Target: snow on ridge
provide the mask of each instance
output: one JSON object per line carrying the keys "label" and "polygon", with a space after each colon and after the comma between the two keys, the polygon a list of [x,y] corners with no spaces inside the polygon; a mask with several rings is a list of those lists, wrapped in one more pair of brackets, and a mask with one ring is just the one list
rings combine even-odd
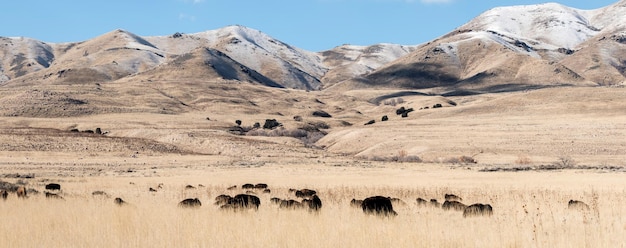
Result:
{"label": "snow on ridge", "polygon": [[493,31],[507,36],[520,38],[524,37],[553,45],[559,47],[571,49],[597,34],[599,30],[593,26],[589,20],[592,16],[593,12],[571,8],[557,3],[545,3],[545,4],[498,7],[487,11],[460,28],[465,29],[478,29],[484,31]]}

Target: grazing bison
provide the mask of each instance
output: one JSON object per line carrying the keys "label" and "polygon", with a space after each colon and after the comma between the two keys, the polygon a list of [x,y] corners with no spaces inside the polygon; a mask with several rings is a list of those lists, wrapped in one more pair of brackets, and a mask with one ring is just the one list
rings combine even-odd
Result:
{"label": "grazing bison", "polygon": [[16,191],[17,196],[20,198],[26,198],[27,196],[27,191],[25,187],[23,186],[19,186]]}
{"label": "grazing bison", "polygon": [[453,210],[460,211],[464,211],[467,206],[464,204],[460,202],[456,201],[447,201],[447,200],[443,203],[442,208],[442,209],[447,210]]}
{"label": "grazing bison", "polygon": [[197,198],[189,198],[182,201],[178,204],[179,207],[188,208],[197,208],[201,206],[202,205],[200,200]]}
{"label": "grazing bison", "polygon": [[61,196],[60,195],[48,192],[45,192],[45,197],[51,199],[58,199],[63,200],[65,199]]}
{"label": "grazing bison", "polygon": [[396,216],[397,214],[393,209],[391,198],[387,197],[379,196],[373,196],[375,197],[370,197],[363,200],[362,205],[363,212],[367,214],[374,214],[382,216]]}
{"label": "grazing bison", "polygon": [[274,197],[270,199],[270,202],[274,204],[280,204],[282,200],[280,198]]}
{"label": "grazing bison", "polygon": [[239,208],[253,208],[258,209],[260,204],[260,199],[256,196],[245,194],[239,194],[232,198],[228,201],[227,205],[234,205]]}
{"label": "grazing bison", "polygon": [[268,185],[264,183],[261,183],[254,185],[254,188],[257,189],[264,189],[268,188]]}
{"label": "grazing bison", "polygon": [[296,190],[295,192],[295,196],[299,198],[310,198],[317,194],[318,193],[314,190],[308,189],[303,189],[299,190]]}
{"label": "grazing bison", "polygon": [[493,214],[493,210],[491,205],[489,204],[483,204],[477,203],[469,206],[464,209],[463,213],[463,217],[482,216],[490,216]]}
{"label": "grazing bison", "polygon": [[149,188],[149,192],[157,192],[157,190],[151,187]]}
{"label": "grazing bison", "polygon": [[577,210],[590,210],[590,207],[585,203],[581,201],[577,200],[570,200],[568,203],[568,209]]}
{"label": "grazing bison", "polygon": [[196,189],[196,187],[192,185],[187,185],[186,184],[185,189],[191,190],[192,189]]}
{"label": "grazing bison", "polygon": [[120,206],[126,205],[128,203],[126,202],[122,199],[118,197],[119,198],[115,198],[114,200],[114,203]]}
{"label": "grazing bison", "polygon": [[362,206],[363,200],[358,200],[353,198],[350,203],[350,206],[357,208],[361,208]]}
{"label": "grazing bison", "polygon": [[430,199],[430,203],[432,207],[439,208],[441,207],[441,205],[438,201],[437,199]]}
{"label": "grazing bison", "polygon": [[280,208],[293,209],[301,208],[303,204],[297,201],[292,199],[293,200],[283,200],[281,201],[279,206]]}
{"label": "grazing bison", "polygon": [[252,184],[246,183],[248,184],[244,184],[242,185],[242,189],[254,189],[254,185]]}
{"label": "grazing bison", "polygon": [[452,194],[445,194],[445,196],[444,196],[446,201],[456,201],[461,202],[462,200],[462,198],[456,195]]}
{"label": "grazing bison", "polygon": [[[308,206],[310,210],[317,211],[321,209],[322,207],[322,202],[320,198],[316,195],[315,195],[309,200],[308,201]],[[304,200],[303,201],[304,203]]]}
{"label": "grazing bison", "polygon": [[6,200],[8,196],[8,192],[5,190],[0,190],[0,198],[1,196],[3,200]]}
{"label": "grazing bison", "polygon": [[268,194],[272,192],[271,191],[270,189],[264,189],[262,193]]}
{"label": "grazing bison", "polygon": [[232,198],[231,196],[222,194],[222,195],[217,196],[215,199],[215,205],[223,205],[228,203]]}
{"label": "grazing bison", "polygon": [[416,201],[418,206],[427,206],[429,202],[422,198],[417,198]]}
{"label": "grazing bison", "polygon": [[56,183],[51,183],[46,185],[45,184],[45,189],[48,190],[61,190],[61,185]]}
{"label": "grazing bison", "polygon": [[93,191],[92,194],[92,196],[101,196],[107,198],[110,196],[106,193],[107,192],[102,191]]}

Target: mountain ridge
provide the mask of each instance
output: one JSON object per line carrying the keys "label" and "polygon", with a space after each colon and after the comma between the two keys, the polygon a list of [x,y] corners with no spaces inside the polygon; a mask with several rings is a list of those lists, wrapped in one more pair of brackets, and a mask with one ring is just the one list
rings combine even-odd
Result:
{"label": "mountain ridge", "polygon": [[497,7],[487,11],[452,31],[432,41],[418,45],[378,44],[367,46],[342,45],[326,51],[314,52],[304,50],[282,42],[258,30],[237,25],[190,34],[177,33],[169,36],[139,36],[125,30],[117,29],[86,41],[65,43],[48,43],[28,38],[0,38],[0,85],[35,85],[41,83],[89,83],[112,82],[117,80],[166,78],[173,70],[171,65],[181,58],[204,49],[211,52],[199,56],[204,58],[204,63],[186,64],[185,70],[194,70],[188,67],[214,66],[215,73],[187,75],[192,78],[211,81],[227,79],[275,87],[309,90],[342,89],[369,87],[427,89],[431,88],[438,92],[469,90],[477,93],[540,87],[549,87],[563,85],[585,86],[602,85],[624,85],[626,62],[620,58],[626,49],[626,0],[594,10],[580,10],[556,3]]}

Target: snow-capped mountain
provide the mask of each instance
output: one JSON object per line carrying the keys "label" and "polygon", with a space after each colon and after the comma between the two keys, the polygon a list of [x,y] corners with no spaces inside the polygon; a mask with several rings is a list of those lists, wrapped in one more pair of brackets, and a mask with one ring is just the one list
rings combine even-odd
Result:
{"label": "snow-capped mountain", "polygon": [[[348,68],[340,72],[346,79],[371,71],[408,53],[408,49],[398,45],[385,44],[353,49],[342,63],[325,63],[324,52],[311,52],[291,46],[257,30],[241,26],[230,26],[220,29],[191,34],[176,34],[168,36],[141,37],[124,30],[116,30],[84,42],[57,44],[52,44],[25,38],[2,38],[0,50],[3,59],[0,65],[0,83],[11,81],[22,84],[32,84],[50,82],[102,82],[143,78],[147,80],[158,79],[165,80],[176,75],[205,80],[235,80],[276,87],[315,90],[321,89],[325,75],[336,68],[348,66],[352,63],[359,65],[354,68]],[[199,73],[209,71],[213,73]]]}
{"label": "snow-capped mountain", "polygon": [[80,83],[109,82],[121,80],[178,80],[182,78],[207,81],[231,80],[275,87],[314,90],[334,88],[338,90],[362,87],[407,88],[433,88],[435,92],[492,92],[564,85],[626,85],[626,0],[623,0],[607,7],[593,10],[580,10],[555,3],[521,6],[500,7],[489,10],[451,32],[428,43],[412,46],[389,44],[377,44],[369,46],[342,45],[327,51],[314,52],[303,50],[280,41],[260,31],[241,26],[232,26],[198,33],[143,37],[124,30],[116,30],[83,42],[56,44],[25,38],[0,38],[0,84]]}
{"label": "snow-capped mountain", "polygon": [[553,3],[523,6],[500,7],[489,10],[453,31],[437,39],[420,46],[412,53],[384,66],[363,78],[343,82],[348,85],[340,88],[365,86],[415,88],[435,88],[444,92],[467,90],[479,92],[489,92],[564,85],[624,85],[626,62],[623,58],[626,53],[626,1],[623,0],[610,6],[594,10],[580,10]]}

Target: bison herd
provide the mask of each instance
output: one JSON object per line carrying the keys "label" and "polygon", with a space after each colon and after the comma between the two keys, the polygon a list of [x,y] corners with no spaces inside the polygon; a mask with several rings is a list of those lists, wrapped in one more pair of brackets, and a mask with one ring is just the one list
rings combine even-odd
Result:
{"label": "bison herd", "polygon": [[[268,194],[272,192],[266,184],[261,183],[257,184],[243,184],[240,188],[246,192],[233,195],[221,194],[214,198],[214,205],[221,210],[241,211],[246,210],[258,210],[261,204],[261,200],[256,194]],[[416,198],[416,206],[421,207],[440,208],[447,211],[455,211],[462,212],[463,217],[493,216],[493,207],[489,204],[477,203],[469,205],[462,203],[463,199],[455,194],[445,194],[443,204],[436,199],[427,200],[422,198]],[[321,199],[316,190],[308,189],[289,189],[288,192],[292,197],[283,198],[271,197],[269,202],[281,209],[289,210],[302,209],[314,212],[320,211],[323,205]],[[351,207],[357,208],[368,214],[385,217],[391,217],[399,215],[394,209],[394,205],[407,205],[401,199],[384,196],[372,196],[362,200],[352,199],[349,203]],[[10,192],[14,192],[17,198],[27,198],[29,190],[22,186],[16,186],[6,189],[0,189],[0,197],[5,201],[8,197]],[[45,197],[52,199],[64,199],[60,194],[61,184],[52,183],[45,185]],[[203,206],[199,198],[188,198],[177,203],[179,208],[198,208]],[[568,209],[588,211],[590,207],[584,202],[577,200],[570,200],[567,205]],[[93,191],[92,196],[109,198],[108,194],[103,191]],[[117,197],[113,201],[115,205],[123,206],[129,204],[121,198]],[[237,186],[226,187],[228,191],[237,190]],[[187,185],[184,189],[195,189],[194,186]],[[149,192],[158,192],[153,188],[149,188]],[[163,185],[159,184],[157,188],[161,189]]]}

